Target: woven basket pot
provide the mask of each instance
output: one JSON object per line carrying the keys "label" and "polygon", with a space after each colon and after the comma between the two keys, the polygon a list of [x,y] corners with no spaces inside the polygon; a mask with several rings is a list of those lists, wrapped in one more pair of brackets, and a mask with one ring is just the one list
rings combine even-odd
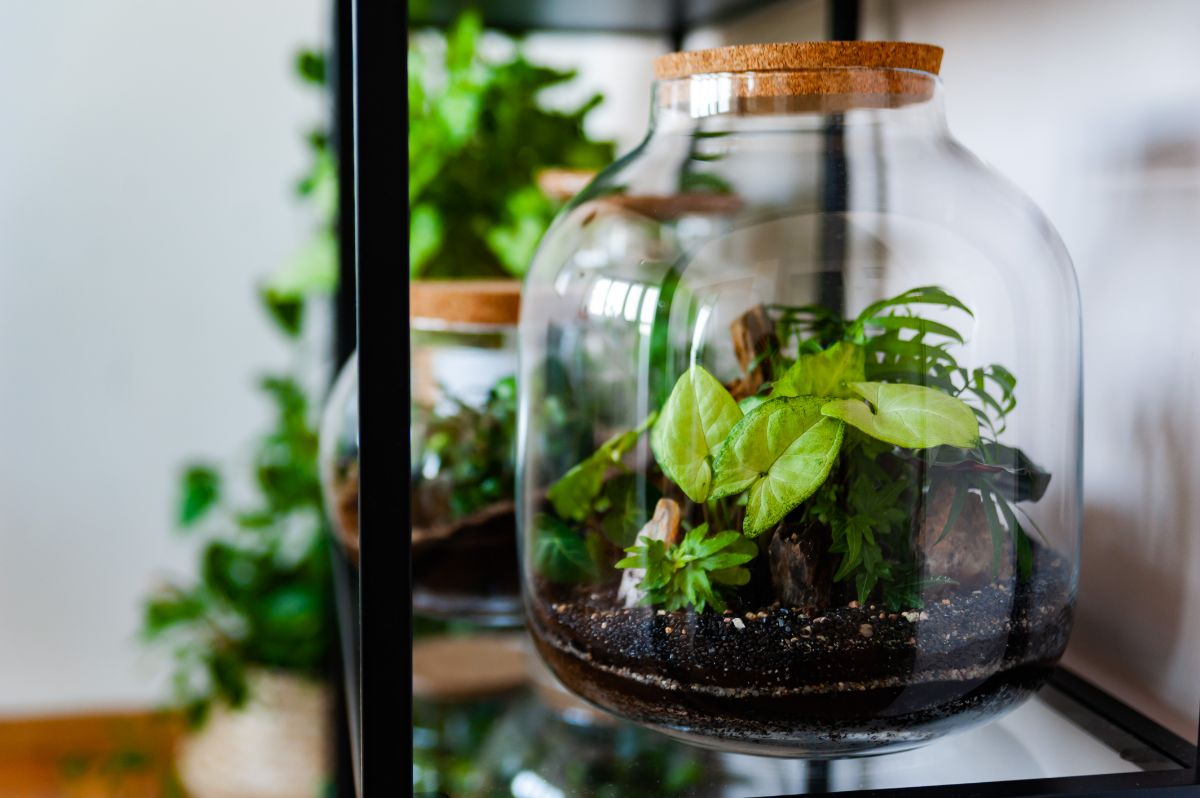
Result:
{"label": "woven basket pot", "polygon": [[190,798],[315,798],[322,794],[329,777],[331,756],[329,725],[331,699],[327,685],[280,671],[253,670],[248,673],[249,699],[241,709],[233,710],[223,705],[215,706],[205,725],[182,740],[177,751],[178,775]]}

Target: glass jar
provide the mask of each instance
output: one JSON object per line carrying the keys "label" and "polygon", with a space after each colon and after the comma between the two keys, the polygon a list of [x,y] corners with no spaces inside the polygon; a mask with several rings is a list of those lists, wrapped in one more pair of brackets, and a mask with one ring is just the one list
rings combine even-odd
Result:
{"label": "glass jar", "polygon": [[[904,749],[999,715],[1037,691],[1058,660],[1069,636],[1076,590],[1080,527],[1080,323],[1076,281],[1066,251],[1042,213],[953,139],[945,123],[937,46],[836,42],[746,46],[668,55],[658,59],[650,132],[637,149],[608,169],[566,207],[542,243],[526,283],[521,348],[518,493],[526,608],[535,643],[555,674],[581,696],[627,718],[701,744],[754,753],[827,758]],[[552,406],[574,406],[586,422],[563,427]]]}
{"label": "glass jar", "polygon": [[[412,366],[412,594],[414,614],[498,626],[520,625],[521,621],[514,499],[514,452],[516,421],[516,326],[520,301],[520,284],[513,281],[415,282],[410,291]],[[358,474],[357,357],[347,362],[331,395],[321,429],[321,474],[336,533],[350,559],[358,561]]]}

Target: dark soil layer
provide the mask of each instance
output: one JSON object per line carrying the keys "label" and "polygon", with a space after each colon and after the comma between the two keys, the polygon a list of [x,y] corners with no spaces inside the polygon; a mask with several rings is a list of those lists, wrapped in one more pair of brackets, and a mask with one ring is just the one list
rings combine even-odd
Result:
{"label": "dark soil layer", "polygon": [[894,614],[878,606],[840,606],[815,617],[779,605],[704,613],[620,607],[614,586],[560,586],[541,582],[530,620],[536,644],[561,680],[590,701],[643,723],[705,743],[762,754],[836,756],[910,748],[947,732],[986,720],[1016,705],[1041,686],[1065,648],[1071,626],[1074,597],[1069,563],[1050,550],[1035,547],[1033,577],[1022,583],[991,584],[973,591],[944,592],[920,610]]}
{"label": "dark soil layer", "polygon": [[423,541],[414,536],[412,549],[413,599],[414,611],[434,617],[463,618],[483,622],[507,623],[520,618],[521,612],[518,560],[514,512],[507,511],[487,519],[486,523],[465,525],[453,534]]}

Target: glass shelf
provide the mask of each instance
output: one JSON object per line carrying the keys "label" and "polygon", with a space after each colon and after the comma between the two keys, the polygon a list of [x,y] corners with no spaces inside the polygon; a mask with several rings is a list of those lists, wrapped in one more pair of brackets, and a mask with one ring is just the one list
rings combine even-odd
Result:
{"label": "glass shelf", "polygon": [[1157,783],[1187,783],[1194,771],[1195,748],[1063,670],[1036,697],[997,721],[911,751],[877,757],[819,762],[765,758],[714,752],[689,746],[615,719],[566,698],[560,687],[546,686],[547,674],[533,674],[541,689],[526,688],[477,700],[446,702],[414,697],[414,795],[446,795],[462,798],[509,796],[513,798],[638,798],[727,798],[834,793],[899,788],[920,788],[918,795],[938,785],[987,784],[993,787],[980,794],[1022,794],[995,790],[995,786],[1022,780],[1074,780],[1042,782],[1038,794],[1061,793],[1061,785],[1083,783],[1108,789],[1140,781],[1136,774],[1157,777]]}

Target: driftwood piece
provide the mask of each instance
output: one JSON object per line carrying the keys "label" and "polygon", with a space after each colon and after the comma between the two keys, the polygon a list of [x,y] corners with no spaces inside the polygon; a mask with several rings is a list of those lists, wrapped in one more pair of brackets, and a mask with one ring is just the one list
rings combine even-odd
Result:
{"label": "driftwood piece", "polygon": [[752,308],[737,318],[730,327],[734,351],[745,375],[728,387],[736,400],[753,395],[763,383],[772,379],[773,375],[769,359],[762,356],[778,347],[775,326],[765,307],[761,304]]}
{"label": "driftwood piece", "polygon": [[[944,480],[930,488],[925,516],[918,534],[916,545],[924,559],[926,574],[947,577],[966,587],[975,587],[992,582],[993,554],[993,543],[980,496],[974,493],[969,494],[960,514],[946,536],[940,540],[950,514],[957,487],[950,480]],[[996,579],[1003,582],[1011,579],[1013,574],[1013,551],[1011,539],[1006,539],[1002,551]]]}
{"label": "driftwood piece", "polygon": [[833,562],[835,558],[828,553],[830,542],[828,531],[818,527],[796,528],[779,525],[769,545],[768,552],[772,585],[779,601],[786,606],[800,608],[810,613],[819,613],[829,607],[833,580]]}
{"label": "driftwood piece", "polygon": [[[638,534],[636,540],[645,539],[662,541],[666,546],[678,542],[680,534],[681,509],[678,503],[671,499],[664,498],[658,501],[654,514]],[[618,600],[626,607],[635,607],[644,598],[645,592],[640,589],[639,584],[645,577],[645,570],[637,567],[624,570],[618,592]]]}

